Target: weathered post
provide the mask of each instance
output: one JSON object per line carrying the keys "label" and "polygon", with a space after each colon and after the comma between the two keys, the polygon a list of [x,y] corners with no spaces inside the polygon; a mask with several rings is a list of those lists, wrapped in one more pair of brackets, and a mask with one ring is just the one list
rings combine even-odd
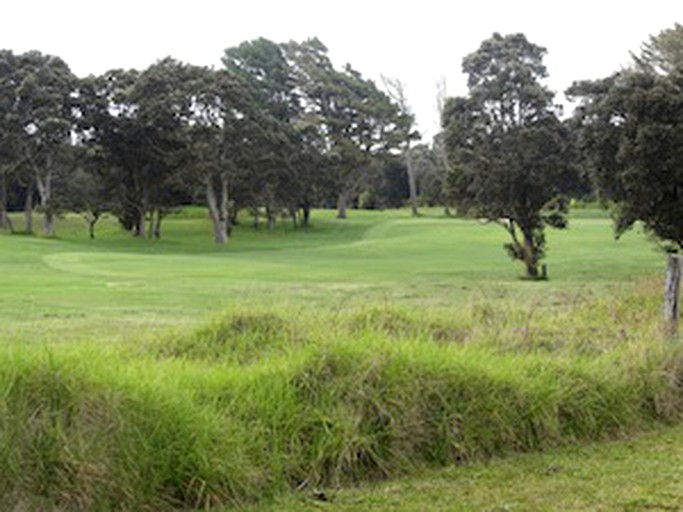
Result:
{"label": "weathered post", "polygon": [[678,328],[680,312],[680,295],[681,269],[683,258],[681,255],[670,254],[668,258],[665,288],[664,313],[665,325],[667,335],[673,338],[678,335]]}

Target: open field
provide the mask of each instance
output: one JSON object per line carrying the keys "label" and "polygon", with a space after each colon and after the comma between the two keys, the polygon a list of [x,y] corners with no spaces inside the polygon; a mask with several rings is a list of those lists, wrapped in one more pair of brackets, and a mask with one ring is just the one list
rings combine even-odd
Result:
{"label": "open field", "polygon": [[103,340],[130,336],[165,326],[194,325],[221,311],[236,307],[284,305],[306,311],[310,308],[339,309],[356,307],[371,302],[427,309],[448,308],[479,300],[510,297],[549,305],[557,295],[590,296],[662,271],[664,257],[635,232],[614,242],[610,226],[601,211],[578,211],[569,230],[549,232],[549,283],[536,283],[519,280],[522,270],[508,259],[501,247],[507,236],[500,227],[444,217],[436,211],[420,219],[411,219],[406,212],[354,212],[346,222],[334,221],[332,212],[316,212],[310,230],[293,230],[286,224],[273,233],[253,231],[247,222],[236,230],[235,238],[225,247],[214,246],[204,210],[192,210],[176,219],[168,221],[161,241],[133,240],[112,221],[102,225],[97,240],[89,240],[82,221],[73,217],[57,225],[58,239],[0,235],[0,264],[3,276],[0,304],[1,338],[37,339],[79,338]]}
{"label": "open field", "polygon": [[[330,212],[316,212],[311,229],[298,231],[283,225],[273,234],[240,225],[228,247],[214,247],[203,211],[190,210],[168,220],[162,241],[130,240],[112,221],[101,227],[99,239],[90,240],[76,217],[58,225],[59,239],[0,235],[0,341],[0,508],[23,510],[157,510],[247,505],[298,489],[305,495],[379,479],[392,479],[454,464],[462,466],[442,474],[425,473],[428,484],[405,484],[406,508],[428,508],[409,488],[415,485],[448,486],[449,478],[466,478],[470,463],[589,442],[622,439],[680,419],[682,410],[683,353],[678,343],[663,339],[660,323],[662,256],[638,231],[613,242],[608,219],[599,212],[577,211],[568,232],[549,232],[549,282],[521,281],[521,269],[509,261],[501,247],[506,240],[500,227],[441,216],[438,211],[414,220],[404,212],[353,212],[349,221],[335,221]],[[370,509],[373,489],[340,494],[337,506]],[[493,465],[494,471],[545,464],[547,459],[515,458]],[[523,488],[518,495],[502,495],[495,505],[526,503]],[[495,479],[473,465],[473,475],[483,474],[482,494]],[[392,496],[376,508],[390,510],[401,498]],[[297,498],[284,498],[282,507],[297,507]]]}

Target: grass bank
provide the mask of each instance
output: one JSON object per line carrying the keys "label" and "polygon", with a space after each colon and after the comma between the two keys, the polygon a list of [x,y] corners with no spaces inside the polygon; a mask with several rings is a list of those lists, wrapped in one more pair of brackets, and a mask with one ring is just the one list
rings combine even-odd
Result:
{"label": "grass bank", "polygon": [[681,418],[682,405],[683,354],[677,344],[663,341],[658,329],[659,308],[650,282],[644,282],[631,292],[544,307],[496,302],[424,314],[410,309],[379,304],[309,315],[304,308],[237,309],[193,330],[132,343],[104,346],[98,343],[5,345],[0,352],[0,508],[79,510],[156,510],[245,505],[297,489],[309,491],[401,476],[420,470],[590,441],[620,438]]}

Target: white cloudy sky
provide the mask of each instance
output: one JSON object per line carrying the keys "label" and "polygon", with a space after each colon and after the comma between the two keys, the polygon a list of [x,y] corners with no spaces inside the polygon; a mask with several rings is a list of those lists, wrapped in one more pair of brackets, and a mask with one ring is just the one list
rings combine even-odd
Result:
{"label": "white cloudy sky", "polygon": [[3,0],[0,47],[20,52],[35,49],[62,57],[78,76],[103,72],[114,67],[144,67],[167,55],[190,63],[219,66],[223,49],[262,36],[277,42],[318,37],[327,45],[334,61],[339,65],[349,62],[366,76],[379,80],[380,75],[401,79],[421,129],[430,138],[438,128],[436,109],[436,82],[444,76],[450,95],[465,93],[465,77],[460,73],[461,57],[477,49],[481,41],[494,33],[524,32],[531,41],[548,49],[546,61],[550,76],[548,85],[562,97],[562,91],[576,79],[603,77],[629,62],[629,51],[636,51],[647,37],[683,21],[683,2],[679,0],[617,1],[595,0],[471,0],[466,2],[440,0],[349,0],[343,1],[313,0],[168,0],[164,1],[138,0]]}

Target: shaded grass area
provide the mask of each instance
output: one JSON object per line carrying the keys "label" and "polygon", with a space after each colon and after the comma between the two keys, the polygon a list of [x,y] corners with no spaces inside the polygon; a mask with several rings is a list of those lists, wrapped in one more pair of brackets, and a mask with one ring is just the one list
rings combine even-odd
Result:
{"label": "shaded grass area", "polygon": [[677,344],[664,342],[657,328],[659,312],[648,281],[631,293],[560,305],[545,311],[511,303],[477,303],[466,309],[426,314],[385,305],[322,313],[313,318],[296,309],[235,310],[189,333],[183,332],[136,343],[105,347],[97,343],[31,346],[12,344],[0,350],[0,508],[87,510],[160,510],[260,503],[294,489],[307,492],[396,477],[424,469],[491,459],[519,452],[536,451],[579,442],[619,438],[680,418],[683,380],[683,354]]}

